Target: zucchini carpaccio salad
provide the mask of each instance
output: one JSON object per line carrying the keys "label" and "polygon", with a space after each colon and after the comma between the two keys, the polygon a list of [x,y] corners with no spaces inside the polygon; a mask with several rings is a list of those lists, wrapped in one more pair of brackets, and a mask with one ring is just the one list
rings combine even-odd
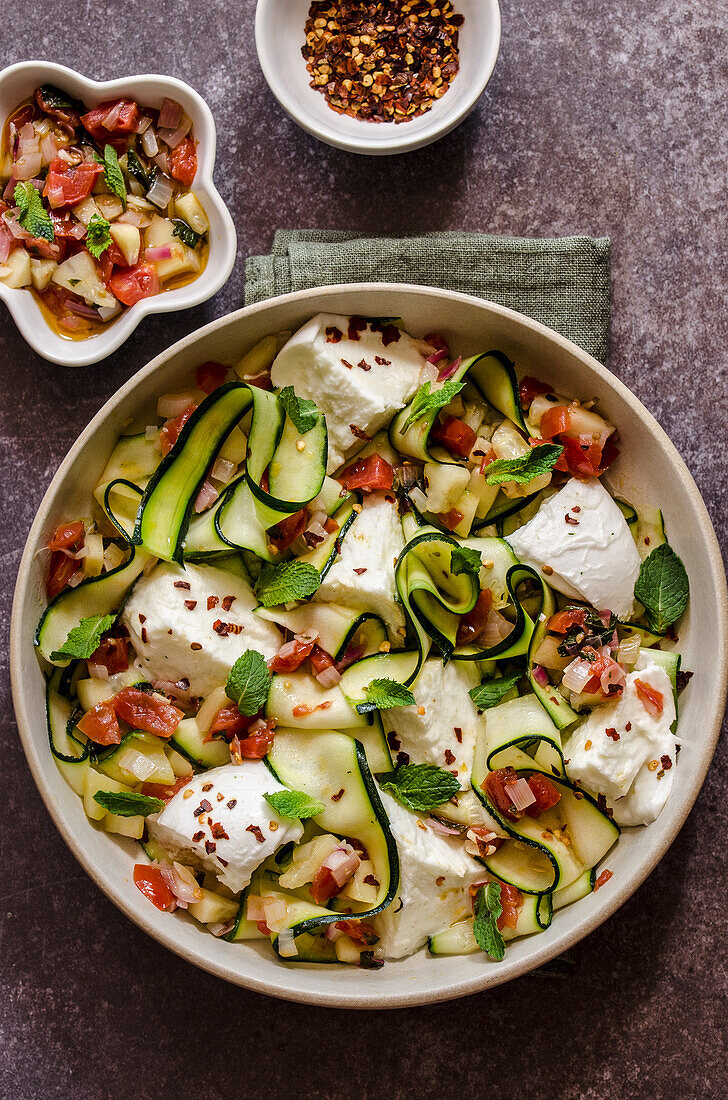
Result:
{"label": "zucchini carpaccio salad", "polygon": [[267,939],[286,961],[349,963],[374,968],[427,947],[434,956],[477,952],[499,961],[508,940],[548,929],[556,910],[603,886],[613,876],[604,862],[624,827],[652,823],[670,795],[677,762],[676,699],[687,678],[672,644],[689,596],[684,566],[667,542],[661,515],[610,496],[602,476],[618,455],[616,428],[592,406],[531,376],[518,382],[513,363],[500,351],[455,358],[441,334],[413,339],[397,320],[319,314],[296,332],[267,336],[233,366],[205,361],[184,391],[165,393],[118,439],[84,514],[67,518],[48,541],[48,605],[38,629],[37,648],[47,673],[50,750],[92,822],[141,844],[133,881],[160,910],[182,910],[229,942]]}
{"label": "zucchini carpaccio salad", "polygon": [[92,336],[134,303],[195,278],[205,265],[209,225],[205,210],[191,189],[197,170],[197,150],[190,119],[176,102],[166,99],[158,110],[125,98],[88,108],[51,84],[37,88],[31,101],[19,105],[4,123],[0,155],[0,283],[34,293],[57,333],[75,340]]}

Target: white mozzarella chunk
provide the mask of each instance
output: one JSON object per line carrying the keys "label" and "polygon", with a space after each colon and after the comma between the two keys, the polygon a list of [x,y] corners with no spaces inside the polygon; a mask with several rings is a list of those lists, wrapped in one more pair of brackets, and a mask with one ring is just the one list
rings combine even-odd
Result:
{"label": "white mozzarella chunk", "polygon": [[248,761],[241,765],[226,765],[198,774],[172,798],[156,819],[147,818],[149,832],[173,858],[210,871],[235,894],[247,886],[255,869],[281,846],[291,841],[299,841],[304,829],[298,820],[280,817],[264,798],[265,794],[285,790],[262,761]]}
{"label": "white mozzarella chunk", "polygon": [[268,659],[277,653],[281,643],[281,635],[276,627],[253,613],[257,602],[249,585],[241,578],[222,569],[205,565],[188,565],[184,568],[168,563],[160,563],[146,577],[142,576],[135,585],[124,609],[123,620],[140,661],[152,680],[176,681],[187,678],[192,695],[203,696],[225,683],[229,670],[243,651],[255,649]]}
{"label": "white mozzarella chunk", "polygon": [[[573,733],[565,749],[568,776],[595,794],[603,794],[613,808],[617,823],[628,825],[646,824],[655,819],[663,807],[672,788],[677,742],[670,729],[676,717],[672,686],[665,669],[653,664],[627,675],[623,694],[617,699],[595,707],[589,716]],[[637,690],[637,679],[662,695],[663,711],[656,715],[650,714]],[[669,757],[669,767],[664,766],[663,757]]]}
{"label": "white mozzarella chunk", "polygon": [[360,513],[343,539],[341,553],[326,575],[314,598],[318,602],[337,603],[352,609],[373,612],[384,620],[393,643],[402,644],[405,627],[404,614],[397,598],[394,574],[394,565],[404,545],[404,537],[396,505],[383,494],[377,493],[365,498]]}
{"label": "white mozzarella chunk", "polygon": [[411,689],[415,698],[415,705],[382,711],[381,715],[385,730],[397,740],[390,740],[396,750],[406,753],[411,763],[430,763],[454,772],[464,789],[469,786],[477,729],[480,720],[475,706],[467,692],[480,683],[480,676],[475,663],[452,661],[444,667],[440,659],[427,659]]}
{"label": "white mozzarella chunk", "polygon": [[381,941],[379,946],[386,958],[402,958],[412,954],[425,944],[429,936],[472,914],[469,886],[485,879],[484,868],[465,852],[461,839],[436,834],[416,815],[406,809],[386,792],[379,792],[398,848],[400,867],[400,882],[397,899],[373,921]]}
{"label": "white mozzarella chunk", "polygon": [[557,493],[544,502],[531,520],[507,537],[519,560],[537,569],[553,570],[547,577],[548,583],[566,596],[586,601],[599,610],[611,610],[620,618],[628,618],[634,609],[633,593],[640,567],[640,558],[631,532],[621,511],[598,479],[583,481],[572,479]]}
{"label": "white mozzarella chunk", "polygon": [[329,450],[328,473],[338,469],[351,454],[362,448],[361,438],[351,431],[352,426],[371,436],[389,423],[395,413],[403,407],[416,391],[429,349],[427,345],[388,325],[384,334],[367,321],[361,329],[362,320],[331,314],[318,314],[292,336],[279,353],[271,368],[271,378],[275,387],[293,386],[298,397],[314,400],[327,421]]}

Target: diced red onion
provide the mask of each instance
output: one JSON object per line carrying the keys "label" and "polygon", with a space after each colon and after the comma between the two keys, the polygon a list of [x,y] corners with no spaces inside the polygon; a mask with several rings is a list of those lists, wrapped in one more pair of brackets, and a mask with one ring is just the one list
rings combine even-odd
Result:
{"label": "diced red onion", "polygon": [[65,314],[58,322],[59,327],[70,332],[77,332],[86,331],[88,327],[87,320],[79,316]]}
{"label": "diced red onion", "polygon": [[600,680],[602,690],[605,694],[609,694],[610,687],[614,686],[623,687],[626,680],[626,676],[624,670],[616,663],[612,662],[608,668],[602,674]]}
{"label": "diced red onion", "polygon": [[426,820],[427,826],[435,833],[443,836],[456,835],[460,835],[460,830],[454,827],[449,826],[437,818],[431,817]]}
{"label": "diced red onion", "polygon": [[236,923],[231,920],[224,922],[214,922],[206,924],[207,931],[217,938],[222,937],[230,932]]}
{"label": "diced red onion", "polygon": [[171,866],[165,861],[161,861],[159,867],[162,876],[172,892],[179,901],[186,903],[191,903],[202,900],[203,895],[201,888],[197,885],[194,886],[182,876]]}
{"label": "diced red onion", "polygon": [[85,303],[69,297],[65,304],[66,308],[77,316],[93,320],[98,320],[98,311]]}
{"label": "diced red onion", "polygon": [[181,703],[188,703],[192,700],[189,688],[189,681],[183,680],[175,682],[160,680],[152,680],[152,685],[155,689],[162,692],[166,695]]}
{"label": "diced red onion", "polygon": [[462,357],[458,356],[457,358],[440,370],[437,377],[437,381],[445,381],[454,375],[459,368],[462,362]]}
{"label": "diced red onion", "polygon": [[363,646],[350,646],[345,652],[342,658],[336,663],[336,667],[340,672],[344,671],[363,657],[365,650]]}
{"label": "diced red onion", "polygon": [[55,157],[58,150],[58,145],[56,137],[52,132],[44,135],[40,143],[40,151],[43,164],[49,164]]}
{"label": "diced red onion", "polygon": [[0,218],[0,264],[4,264],[15,246],[15,239],[6,224],[4,220]]}
{"label": "diced red onion", "polygon": [[236,469],[236,464],[225,458],[218,458],[213,466],[211,473],[211,477],[225,484],[229,483]]}
{"label": "diced red onion", "polygon": [[146,196],[148,200],[160,209],[166,209],[174,191],[174,187],[170,179],[165,174],[159,174],[154,181]]}
{"label": "diced red onion", "polygon": [[581,693],[592,674],[590,663],[579,658],[575,658],[567,667],[564,671],[562,681],[563,685],[573,692],[577,693]]}
{"label": "diced red onion", "polygon": [[101,321],[106,322],[118,315],[121,311],[121,303],[115,299],[113,305],[102,306],[98,308],[98,316]]}
{"label": "diced red onion", "polygon": [[146,156],[153,157],[157,155],[159,151],[159,147],[155,130],[151,126],[143,132],[141,139],[142,149]]}
{"label": "diced red onion", "polygon": [[326,939],[333,942],[345,934],[344,931],[336,926],[336,922],[333,922],[327,926],[325,936]]}
{"label": "diced red onion", "polygon": [[20,131],[16,157],[14,158],[12,172],[16,179],[20,181],[28,181],[37,175],[41,168],[42,160],[39,143],[31,123],[27,123]]}
{"label": "diced red onion", "polygon": [[137,125],[136,130],[136,134],[142,134],[148,129],[152,122],[151,118],[147,116],[141,116]]}
{"label": "diced red onion", "polygon": [[536,799],[525,777],[516,779],[517,780],[504,782],[503,786],[517,811],[523,811],[529,806],[535,803]]}
{"label": "diced red onion", "polygon": [[158,136],[170,149],[176,149],[182,142],[189,132],[192,126],[192,121],[188,116],[183,115],[178,126],[173,129],[160,127],[158,131]]}
{"label": "diced red onion", "polygon": [[330,872],[338,887],[343,887],[355,873],[359,866],[361,861],[358,855],[353,849],[338,847],[324,860],[321,866]]}
{"label": "diced red onion", "polygon": [[419,383],[422,384],[428,381],[432,383],[436,381],[438,377],[438,367],[426,360],[424,365],[420,373]]}
{"label": "diced red onion", "polygon": [[490,648],[498,644],[513,631],[514,625],[506,619],[498,611],[490,610],[484,631],[478,642],[485,648]]}
{"label": "diced red onion", "polygon": [[14,202],[14,193],[15,187],[18,181],[13,173],[10,178],[3,193],[3,200],[12,205]]}
{"label": "diced red onion", "polygon": [[140,229],[150,226],[150,219],[140,212],[140,211],[129,209],[116,220],[120,223],[124,223],[132,225]]}
{"label": "diced red onion", "polygon": [[611,617],[611,610],[604,610],[599,613],[599,617],[605,627],[608,627]]}
{"label": "diced red onion", "polygon": [[532,672],[534,678],[539,685],[543,687],[549,687],[549,679],[545,669],[539,665],[534,665]]}
{"label": "diced red onion", "polygon": [[395,475],[400,486],[404,489],[410,489],[416,486],[420,472],[420,468],[409,462],[395,468]]}
{"label": "diced red onion", "polygon": [[172,258],[172,246],[168,244],[146,247],[144,255],[145,259],[154,262]]}
{"label": "diced red onion", "polygon": [[438,364],[448,353],[448,350],[445,348],[440,348],[431,355],[427,357],[426,362],[434,365]]}
{"label": "diced red onion", "polygon": [[158,127],[163,128],[175,129],[179,124],[182,116],[182,108],[178,103],[168,98],[164,98],[159,114],[158,121]]}
{"label": "diced red onion", "polygon": [[123,107],[123,100],[118,101],[104,117],[101,121],[101,123],[105,129],[111,131],[115,129],[119,121]]}
{"label": "diced red onion", "polygon": [[108,680],[109,678],[109,671],[105,665],[94,662],[89,659],[87,662],[87,668],[89,676],[97,679]]}
{"label": "diced red onion", "polygon": [[194,505],[194,511],[198,513],[203,511],[212,505],[218,498],[219,494],[217,489],[206,479],[196,498]]}
{"label": "diced red onion", "polygon": [[168,171],[168,154],[166,150],[161,149],[153,159],[155,164],[165,173]]}
{"label": "diced red onion", "polygon": [[331,665],[314,675],[321,686],[328,689],[338,684],[341,679],[341,674],[335,665]]}
{"label": "diced red onion", "polygon": [[9,231],[13,237],[19,240],[32,240],[31,236],[20,224],[17,220],[15,209],[10,217],[6,215],[3,219]]}
{"label": "diced red onion", "polygon": [[618,650],[620,644],[618,634],[615,628],[611,639],[608,644],[608,648],[612,651]]}

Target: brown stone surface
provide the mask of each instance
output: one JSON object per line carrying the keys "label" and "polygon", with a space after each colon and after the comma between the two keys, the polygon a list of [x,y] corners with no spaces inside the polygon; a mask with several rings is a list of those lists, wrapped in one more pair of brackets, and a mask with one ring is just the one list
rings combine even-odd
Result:
{"label": "brown stone surface", "polygon": [[[462,228],[523,235],[608,234],[615,250],[611,368],[632,387],[674,439],[702,490],[724,546],[728,532],[725,449],[728,258],[726,220],[728,3],[533,0],[505,4],[503,45],[495,75],[477,111],[459,130],[434,147],[396,159],[365,159],[328,149],[296,128],[270,96],[254,57],[252,4],[120,1],[92,3],[28,0],[3,7],[0,64],[46,56],[102,79],[126,72],[165,71],[188,80],[209,100],[219,128],[218,183],[238,226],[240,258],[228,287],[200,309],[147,321],[105,365],[68,371],[43,362],[29,350],[0,306],[1,442],[6,587],[1,610],[7,625],[12,583],[26,532],[47,483],[81,428],[121,382],[167,344],[241,304],[244,254],[267,249],[277,226],[329,226],[391,231]],[[728,1011],[725,941],[728,832],[725,811],[726,751],[723,743],[696,807],[668,855],[628,904],[573,952],[575,967],[569,979],[525,978],[493,992],[451,1004],[388,1014],[339,1013],[277,1002],[236,989],[197,971],[149,939],[114,908],[79,868],[54,829],[31,780],[12,719],[4,644],[0,748],[4,791],[0,899],[0,1096],[11,1098],[291,1097],[444,1097],[457,1096],[594,1098],[725,1096]]]}

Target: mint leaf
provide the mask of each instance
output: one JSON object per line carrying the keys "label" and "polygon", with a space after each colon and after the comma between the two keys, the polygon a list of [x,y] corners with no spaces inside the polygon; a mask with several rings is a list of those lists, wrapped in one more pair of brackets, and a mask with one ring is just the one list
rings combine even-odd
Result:
{"label": "mint leaf", "polygon": [[78,625],[70,630],[66,640],[60,650],[55,651],[50,654],[50,661],[74,659],[89,659],[99,646],[102,635],[111,628],[116,619],[115,615],[102,616],[97,614],[82,619]]}
{"label": "mint leaf", "polygon": [[312,595],[321,584],[321,578],[318,570],[311,563],[292,561],[275,566],[264,565],[254,589],[258,600],[265,608],[306,598]]}
{"label": "mint leaf", "polygon": [[147,816],[157,812],[164,808],[165,802],[161,799],[133,792],[110,792],[100,791],[94,794],[94,800],[106,810],[118,816],[126,817],[137,816]]}
{"label": "mint leaf", "polygon": [[264,794],[264,798],[281,817],[296,818],[300,820],[315,817],[322,813],[325,809],[325,804],[301,791],[288,790]]}
{"label": "mint leaf", "polygon": [[415,812],[428,811],[446,802],[461,790],[460,784],[453,774],[432,764],[404,764],[380,782],[381,787],[396,797],[404,806]]}
{"label": "mint leaf", "polygon": [[689,594],[689,582],[683,562],[666,542],[656,548],[642,563],[633,594],[645,608],[651,629],[656,633],[663,633],[682,616],[687,605]]}
{"label": "mint leaf", "polygon": [[404,706],[409,706],[415,704],[415,698],[411,691],[399,682],[386,678],[379,678],[371,681],[365,692],[366,701],[357,705],[357,711],[364,713],[377,709],[386,709]]}
{"label": "mint leaf", "polygon": [[247,716],[256,715],[264,706],[268,697],[270,686],[270,674],[264,657],[256,650],[248,650],[237,659],[228,676],[225,689],[227,696],[236,703],[241,714]]}
{"label": "mint leaf", "polygon": [[469,694],[478,709],[485,710],[498,705],[508,693],[512,691],[519,679],[521,674],[486,681],[469,690]]}
{"label": "mint leaf", "polygon": [[292,386],[287,386],[281,390],[278,396],[288,416],[301,434],[306,434],[315,426],[319,418],[320,414],[315,402],[297,397]]}
{"label": "mint leaf", "polygon": [[111,145],[107,144],[104,147],[103,158],[95,154],[95,160],[104,166],[104,178],[110,192],[120,199],[125,210],[127,203],[126,189],[123,174],[118,159],[117,153]]}
{"label": "mint leaf", "polygon": [[486,885],[480,887],[476,895],[473,931],[478,946],[494,960],[501,961],[505,953],[505,941],[497,925],[497,919],[502,914],[501,891],[501,885],[495,882],[491,882]]}
{"label": "mint leaf", "polygon": [[426,414],[444,407],[449,404],[464,387],[465,383],[454,380],[448,380],[439,389],[433,392],[430,381],[425,382],[415,394],[409,406],[409,413],[400,432],[403,436],[411,425]]}
{"label": "mint leaf", "polygon": [[48,213],[43,206],[41,196],[34,186],[28,181],[17,183],[13,194],[15,203],[19,208],[19,222],[22,227],[35,238],[54,242],[54,229],[52,221]]}
{"label": "mint leaf", "polygon": [[493,461],[485,470],[486,483],[490,485],[501,484],[505,482],[513,482],[517,484],[525,484],[542,475],[551,471],[558,461],[563,451],[563,446],[557,444],[545,443],[533,447],[529,453],[515,459],[502,459]]}
{"label": "mint leaf", "polygon": [[202,240],[204,235],[196,232],[182,219],[175,219],[174,222],[173,236],[181,240],[184,245],[192,249],[196,249]]}
{"label": "mint leaf", "polygon": [[102,254],[111,245],[110,223],[104,218],[99,215],[93,214],[87,227],[87,234],[86,245],[89,252],[95,259],[99,259]]}
{"label": "mint leaf", "polygon": [[477,577],[480,571],[482,563],[482,557],[480,552],[466,547],[457,547],[452,550],[450,567],[450,571],[453,575],[470,574]]}

